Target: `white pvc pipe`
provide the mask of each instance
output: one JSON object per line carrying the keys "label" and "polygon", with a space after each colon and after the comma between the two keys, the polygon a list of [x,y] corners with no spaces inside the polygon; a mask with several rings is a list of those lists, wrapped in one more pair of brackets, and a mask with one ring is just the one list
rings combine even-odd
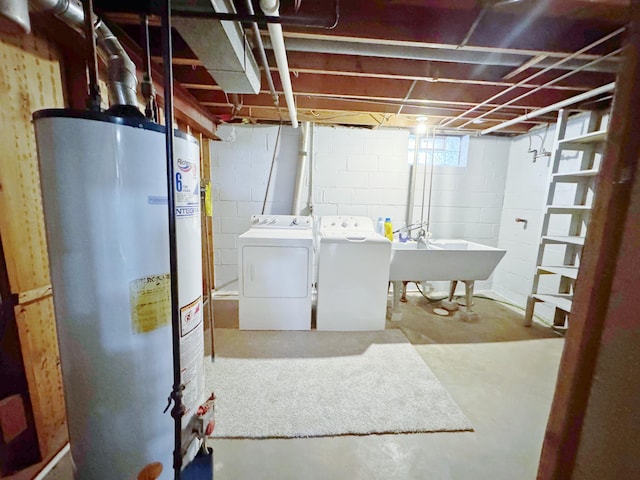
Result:
{"label": "white pvc pipe", "polygon": [[612,92],[615,88],[615,82],[611,82],[588,92],[586,92],[540,109],[494,126],[483,130],[479,133],[482,135],[488,134],[518,123],[537,117],[546,113],[554,111],[590,98],[594,97],[603,93]]}
{"label": "white pvc pipe", "polygon": [[310,132],[310,122],[306,121],[302,122],[299,157],[298,162],[292,209],[292,215],[301,215],[302,209],[304,182],[308,167],[309,146]]}
{"label": "white pvc pipe", "polygon": [[[298,128],[298,122],[290,76],[289,68],[281,25],[274,23],[268,23],[268,29],[271,41],[271,45],[274,52],[276,61],[291,122],[293,128]],[[279,4],[278,0],[261,0],[260,5],[265,15],[274,16],[279,16]]]}

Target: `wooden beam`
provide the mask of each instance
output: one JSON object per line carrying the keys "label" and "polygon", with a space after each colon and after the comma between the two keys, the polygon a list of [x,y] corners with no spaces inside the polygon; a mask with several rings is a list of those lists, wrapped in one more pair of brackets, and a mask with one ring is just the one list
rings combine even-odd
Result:
{"label": "wooden beam", "polygon": [[[608,138],[598,180],[597,191],[581,260],[581,265],[572,305],[571,324],[567,334],[538,470],[538,478],[542,480],[574,478],[575,461],[580,448],[583,425],[590,400],[598,356],[605,325],[616,320],[608,318],[608,313],[618,262],[637,262],[637,256],[629,258],[620,258],[623,235],[633,234],[633,244],[637,243],[637,225],[626,225],[631,194],[638,181],[638,165],[640,154],[640,138],[637,134],[637,126],[640,122],[640,111],[636,108],[640,101],[640,2],[633,1],[632,16],[625,54],[625,62],[618,79],[608,133]],[[615,296],[634,311],[637,307],[637,285],[626,284],[630,287]],[[637,323],[623,327],[631,332],[637,329]],[[624,431],[615,431],[616,435],[626,435]],[[628,380],[637,382],[637,378]]]}
{"label": "wooden beam", "polygon": [[[408,115],[436,117],[440,119],[455,117],[468,109],[451,105],[435,106],[420,106],[404,103],[400,101],[384,101],[331,99],[308,96],[298,96],[296,100],[298,108],[313,110],[339,110],[376,113],[396,113],[399,107],[403,106],[403,113]],[[264,93],[256,96],[244,97],[243,108],[261,107],[266,108],[275,108],[269,94]],[[511,113],[503,112],[497,112],[489,117],[486,121],[502,122],[516,117],[519,113],[512,111]],[[202,106],[210,107],[229,108],[229,104],[221,97],[219,101],[201,101]],[[551,114],[542,118],[522,123],[533,125],[546,122],[553,122],[554,118]],[[479,109],[480,114],[488,109]]]}

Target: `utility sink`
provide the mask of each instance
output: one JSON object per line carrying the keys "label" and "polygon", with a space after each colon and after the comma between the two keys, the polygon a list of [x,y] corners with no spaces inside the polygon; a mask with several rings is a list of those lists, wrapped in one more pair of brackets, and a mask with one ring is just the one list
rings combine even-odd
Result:
{"label": "utility sink", "polygon": [[425,243],[411,242],[404,243],[396,242],[392,244],[389,280],[393,283],[394,294],[393,298],[391,319],[397,321],[401,319],[399,308],[399,302],[403,288],[402,281],[451,281],[449,299],[442,302],[444,308],[452,311],[457,309],[457,305],[453,300],[456,286],[458,281],[464,281],[468,306],[462,314],[464,320],[472,321],[477,319],[477,315],[471,309],[474,284],[475,280],[486,280],[492,273],[505,254],[505,250],[463,240],[446,240],[430,240]]}
{"label": "utility sink", "polygon": [[457,280],[484,280],[489,277],[506,252],[505,250],[463,240],[431,240],[426,244],[415,242],[402,243],[398,242],[392,243],[389,281],[434,281]]}

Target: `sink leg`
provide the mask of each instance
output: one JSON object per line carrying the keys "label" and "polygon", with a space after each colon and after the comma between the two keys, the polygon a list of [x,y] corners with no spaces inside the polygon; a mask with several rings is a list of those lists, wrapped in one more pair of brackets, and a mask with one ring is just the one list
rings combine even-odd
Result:
{"label": "sink leg", "polygon": [[393,293],[391,309],[391,321],[399,321],[402,319],[402,315],[400,311],[400,300],[402,295],[403,285],[403,281],[392,281],[393,289]]}
{"label": "sink leg", "polygon": [[457,285],[458,281],[451,281],[450,284],[449,296],[448,301],[452,303],[453,299]]}
{"label": "sink leg", "polygon": [[479,320],[479,315],[472,311],[472,307],[474,286],[475,282],[473,281],[464,281],[465,285],[466,302],[466,306],[465,311],[461,312],[462,314],[462,319],[467,322],[474,322]]}
{"label": "sink leg", "polygon": [[443,300],[441,304],[443,308],[449,311],[454,311],[458,309],[458,304],[455,302],[453,300],[458,281],[450,281],[450,287],[448,300]]}

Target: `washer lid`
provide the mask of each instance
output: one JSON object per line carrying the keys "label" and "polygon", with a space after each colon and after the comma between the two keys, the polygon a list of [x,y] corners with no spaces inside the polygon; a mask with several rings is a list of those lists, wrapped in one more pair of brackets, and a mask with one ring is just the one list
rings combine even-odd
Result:
{"label": "washer lid", "polygon": [[274,239],[291,240],[300,239],[312,241],[312,231],[309,229],[294,229],[272,228],[273,229],[265,228],[252,228],[238,237],[238,238],[245,239],[249,238],[254,239]]}
{"label": "washer lid", "polygon": [[320,244],[326,244],[330,243],[335,244],[339,243],[342,244],[390,244],[391,242],[386,238],[374,232],[373,233],[345,232],[324,232],[320,238]]}

